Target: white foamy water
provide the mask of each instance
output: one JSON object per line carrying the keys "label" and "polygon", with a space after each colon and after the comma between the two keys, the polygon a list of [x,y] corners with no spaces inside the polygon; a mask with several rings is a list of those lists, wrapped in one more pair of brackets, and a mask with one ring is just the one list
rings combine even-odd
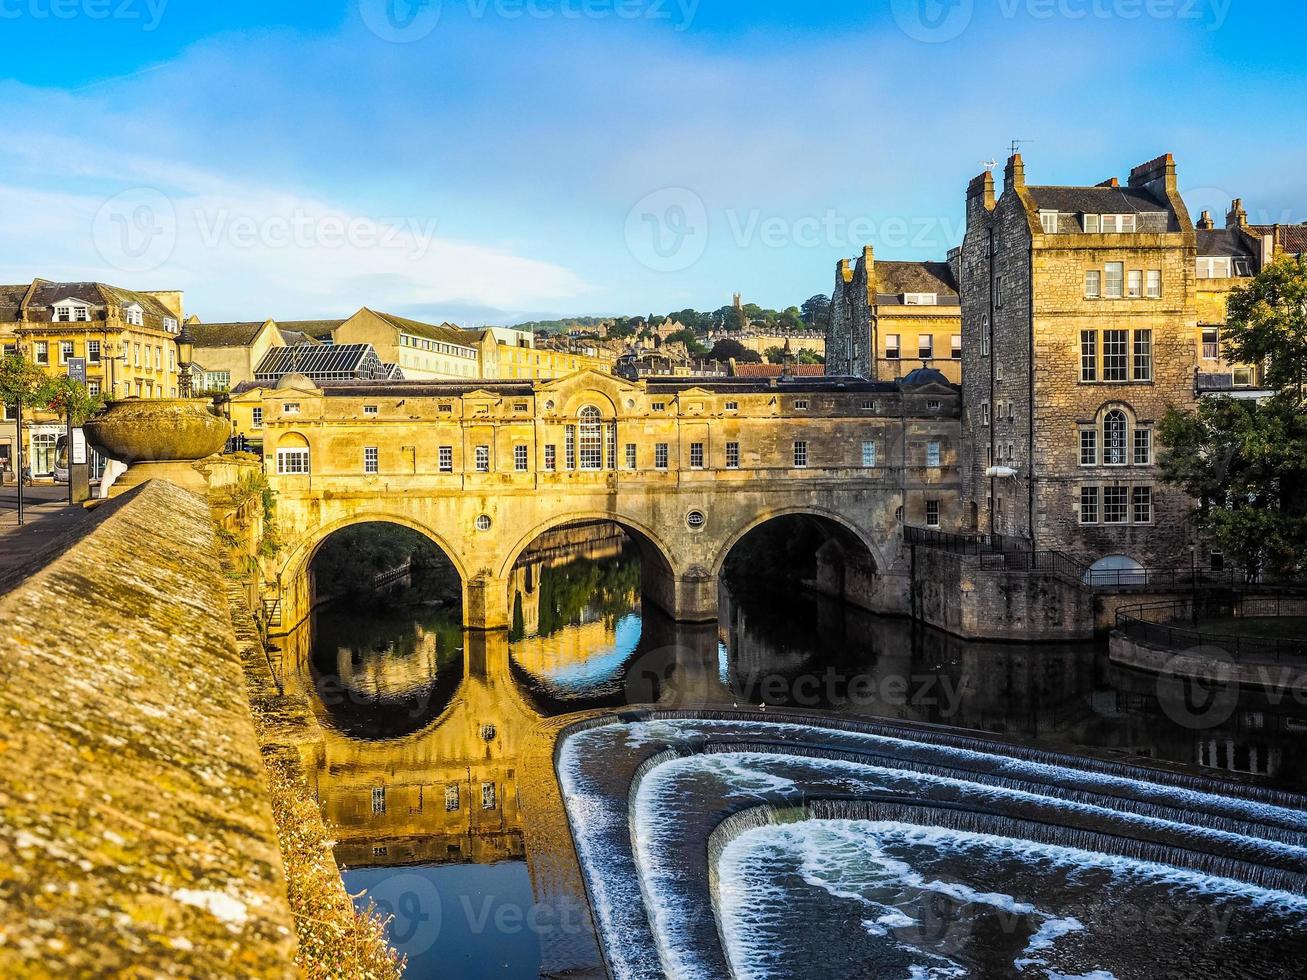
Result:
{"label": "white foamy water", "polygon": [[[1060,943],[1087,930],[1083,922],[1056,909],[1041,907],[1037,899],[981,889],[919,869],[918,862],[903,853],[953,857],[967,856],[977,865],[1016,862],[1073,883],[1077,872],[1093,869],[1110,874],[1125,892],[1146,888],[1184,903],[1200,898],[1230,900],[1297,919],[1307,914],[1307,898],[1173,867],[1070,848],[996,836],[886,821],[811,820],[746,830],[724,849],[718,862],[720,927],[732,971],[741,980],[769,980],[787,975],[776,945],[777,935],[794,934],[806,911],[799,893],[776,884],[789,873],[824,894],[855,907],[869,936],[917,959],[905,965],[909,976],[927,978],[961,977],[971,973],[964,955],[970,935],[966,922],[976,909],[988,909],[1024,923],[1031,933],[1022,953],[1011,961],[1014,975],[1045,977],[1049,980],[1118,980],[1112,970],[1059,964]],[[923,896],[942,896],[968,911],[960,922],[934,921],[921,914]]]}
{"label": "white foamy water", "polygon": [[[1291,860],[1307,860],[1307,848],[1259,835],[1256,816],[1304,827],[1307,817],[1293,809],[1148,782],[1007,758],[997,754],[865,733],[827,732],[787,723],[664,719],[594,728],[569,737],[559,749],[558,772],[611,971],[621,980],[714,977],[722,971],[708,966],[718,951],[702,878],[703,814],[823,796],[821,787],[837,787],[841,796],[885,795],[908,801],[937,798],[1037,808],[1056,824],[1058,812],[1141,831],[1178,829],[1205,846],[1252,844]],[[1307,916],[1307,899],[1204,874],[1085,850],[910,824],[815,820],[748,831],[728,846],[718,865],[717,924],[732,968],[740,978],[806,975],[782,968],[789,940],[805,941],[821,924],[794,919],[790,908],[797,896],[818,894],[848,912],[861,944],[850,956],[888,954],[896,969],[884,974],[950,980],[971,972],[959,958],[970,928],[922,917],[923,897],[961,907],[983,919],[1005,918],[1023,923],[1003,969],[1049,980],[1129,980],[1083,958],[1096,923],[1076,917],[1073,909],[1011,889],[992,888],[913,857],[920,853],[946,853],[963,867],[976,867],[977,854],[1007,862],[1020,882],[1022,867],[1053,882],[1052,895],[1074,895],[1079,876],[1092,876],[1100,888],[1144,890],[1171,905],[1208,901],[1264,910],[1270,918]],[[669,757],[648,769],[634,793],[604,781],[605,761],[627,756],[630,767],[657,749],[760,739],[801,744],[816,734],[881,757],[863,762],[763,751],[721,751]],[[887,757],[895,755],[950,767],[985,766],[1010,779],[1063,781],[1081,792],[1129,790],[1173,809],[1128,813],[1109,797],[1089,802],[995,784],[995,775],[947,775],[894,767]],[[1249,820],[1249,835],[1187,822],[1191,808]]]}

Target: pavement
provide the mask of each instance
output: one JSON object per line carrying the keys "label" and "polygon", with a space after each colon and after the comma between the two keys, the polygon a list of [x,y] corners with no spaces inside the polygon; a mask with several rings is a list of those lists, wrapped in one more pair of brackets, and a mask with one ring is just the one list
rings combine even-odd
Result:
{"label": "pavement", "polygon": [[44,552],[58,552],[66,541],[77,536],[79,531],[91,518],[91,514],[80,505],[70,506],[67,501],[68,489],[66,484],[38,484],[23,488],[25,525],[20,527],[17,522],[17,486],[7,482],[0,490],[0,593],[16,583],[9,581],[16,569],[27,567]]}

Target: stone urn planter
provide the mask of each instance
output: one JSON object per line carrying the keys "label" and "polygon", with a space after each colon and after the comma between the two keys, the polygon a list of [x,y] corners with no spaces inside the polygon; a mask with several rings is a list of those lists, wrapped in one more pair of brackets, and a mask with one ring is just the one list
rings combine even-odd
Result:
{"label": "stone urn planter", "polygon": [[231,426],[228,420],[215,412],[207,399],[146,399],[129,398],[113,403],[82,426],[88,441],[102,456],[127,464],[129,468],[113,485],[109,496],[116,496],[150,479],[163,479],[199,493],[206,492],[207,482],[193,464],[221,451],[230,435]]}

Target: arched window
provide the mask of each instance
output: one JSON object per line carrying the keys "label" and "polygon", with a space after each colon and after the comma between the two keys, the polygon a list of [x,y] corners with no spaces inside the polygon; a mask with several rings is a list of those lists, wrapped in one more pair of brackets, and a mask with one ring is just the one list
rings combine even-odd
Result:
{"label": "arched window", "polygon": [[1105,414],[1103,424],[1103,461],[1106,466],[1127,466],[1128,459],[1127,455],[1128,421],[1125,412],[1119,409],[1112,409]]}
{"label": "arched window", "polygon": [[579,413],[579,450],[580,470],[603,470],[604,432],[601,412],[595,406],[585,406]]}

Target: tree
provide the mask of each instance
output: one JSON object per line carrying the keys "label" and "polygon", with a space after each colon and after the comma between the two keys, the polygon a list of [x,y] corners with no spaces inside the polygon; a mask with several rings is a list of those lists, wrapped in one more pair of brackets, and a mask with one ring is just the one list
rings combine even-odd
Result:
{"label": "tree", "polygon": [[825,357],[808,348],[801,348],[797,355],[797,361],[801,364],[825,364]]}
{"label": "tree", "polygon": [[1164,480],[1184,489],[1198,503],[1191,517],[1197,529],[1246,568],[1292,578],[1307,573],[1307,409],[1304,405],[1307,361],[1307,263],[1284,258],[1266,267],[1247,288],[1234,291],[1229,300],[1225,352],[1230,361],[1265,364],[1267,385],[1275,390],[1274,397],[1261,401],[1222,397],[1202,400],[1195,411],[1169,410],[1159,430],[1165,449],[1158,460]]}
{"label": "tree", "polygon": [[694,331],[687,328],[672,333],[665,338],[664,343],[683,343],[692,356],[702,356],[708,352],[708,348],[700,342]]}
{"label": "tree", "polygon": [[825,329],[829,320],[831,309],[831,299],[827,296],[820,294],[813,296],[803,303],[801,308],[802,318],[810,329]]}
{"label": "tree", "polygon": [[1282,393],[1291,393],[1301,406],[1307,396],[1307,256],[1291,257],[1285,256],[1264,268],[1246,288],[1233,291],[1229,299],[1227,321],[1224,333],[1226,358],[1234,362],[1246,364],[1265,364],[1265,384]]}
{"label": "tree", "polygon": [[53,379],[38,366],[29,362],[20,354],[9,354],[0,359],[0,400],[6,405],[20,405],[24,407],[46,407],[51,399]]}
{"label": "tree", "polygon": [[773,346],[766,349],[765,353],[766,361],[772,364],[783,364],[785,355],[784,348],[777,346]]}
{"label": "tree", "polygon": [[711,360],[726,361],[733,359],[740,363],[762,363],[762,356],[754,351],[747,348],[740,342],[732,339],[721,339],[716,342],[708,356]]}
{"label": "tree", "polygon": [[62,418],[71,416],[74,425],[79,426],[104,406],[103,400],[97,395],[91,395],[85,384],[65,376],[51,378],[46,395],[46,407]]}

